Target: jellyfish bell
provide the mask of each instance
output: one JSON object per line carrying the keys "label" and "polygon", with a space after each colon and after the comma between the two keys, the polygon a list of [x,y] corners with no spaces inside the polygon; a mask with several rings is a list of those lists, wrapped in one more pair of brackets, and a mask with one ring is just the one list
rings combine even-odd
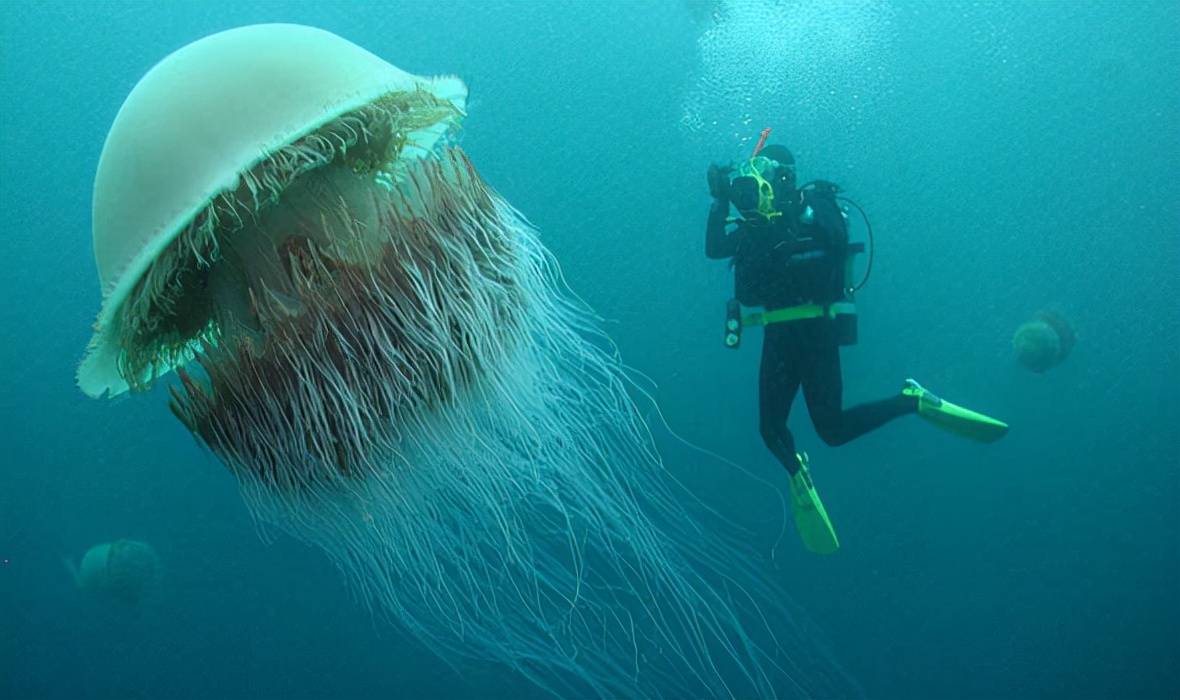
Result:
{"label": "jellyfish bell", "polygon": [[1071,324],[1061,314],[1048,310],[1042,310],[1031,319],[1020,325],[1014,333],[1012,344],[1016,359],[1024,367],[1035,373],[1042,373],[1062,363],[1072,350],[1076,342],[1076,336]]}
{"label": "jellyfish bell", "polygon": [[[463,115],[466,90],[458,79],[413,77],[332,33],[295,25],[262,25],[231,30],[199,40],[167,57],[141,80],[118,113],[101,157],[95,185],[94,245],[104,297],[93,340],[77,376],[83,390],[94,396],[144,389],[175,370],[170,409],[232,472],[255,519],[324,549],[367,605],[448,659],[472,657],[504,664],[553,692],[597,696],[848,694],[841,672],[802,639],[801,627],[737,544],[711,534],[675,496],[611,345],[564,287],[554,261],[524,218],[488,186],[452,138]],[[804,659],[823,670],[811,679]]]}
{"label": "jellyfish bell", "polygon": [[[191,307],[203,301],[168,294],[196,283],[216,249],[217,237],[243,224],[242,218],[262,208],[302,171],[309,171],[336,156],[358,169],[396,149],[394,162],[428,152],[461,118],[467,90],[457,78],[424,79],[407,74],[366,51],[321,30],[294,25],[257,25],[218,33],[182,48],[154,67],[140,80],[119,110],[100,157],[93,198],[94,252],[104,299],[93,340],[77,375],[81,388],[90,395],[117,394],[145,384],[191,358],[195,349],[192,340],[207,328],[191,326],[205,319]],[[403,110],[382,134],[352,132],[367,115],[380,110]],[[352,156],[342,155],[359,144]]]}
{"label": "jellyfish bell", "polygon": [[148,543],[132,540],[123,539],[112,542],[95,545],[88,550],[76,566],[71,560],[66,562],[78,588],[89,593],[131,605],[137,604],[152,591],[159,579],[160,567],[158,555]]}

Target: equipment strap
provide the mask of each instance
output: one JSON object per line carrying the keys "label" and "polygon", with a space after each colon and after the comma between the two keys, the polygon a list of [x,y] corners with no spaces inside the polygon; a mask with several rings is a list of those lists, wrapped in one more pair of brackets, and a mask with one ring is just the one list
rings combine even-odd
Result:
{"label": "equipment strap", "polygon": [[851,302],[839,302],[828,305],[814,304],[807,304],[770,310],[748,314],[742,317],[742,327],[757,326],[765,326],[771,324],[826,317],[833,319],[838,315],[856,314],[855,304]]}

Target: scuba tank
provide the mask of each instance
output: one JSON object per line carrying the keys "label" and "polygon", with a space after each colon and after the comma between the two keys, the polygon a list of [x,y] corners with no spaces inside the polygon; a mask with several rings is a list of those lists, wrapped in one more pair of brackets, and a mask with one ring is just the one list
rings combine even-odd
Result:
{"label": "scuba tank", "polygon": [[[841,194],[841,189],[834,183],[823,180],[813,180],[800,187],[800,191],[812,190],[829,194],[839,203],[842,216],[847,222],[849,206],[856,209],[866,226],[867,244],[863,243],[847,244],[848,252],[845,263],[845,292],[850,296],[861,289],[867,284],[872,270],[875,246],[871,223],[862,207],[852,199]],[[865,272],[862,278],[853,285],[853,273],[852,262],[856,254],[864,253],[867,249],[868,255]],[[814,223],[814,211],[808,204],[799,220],[806,224]]]}

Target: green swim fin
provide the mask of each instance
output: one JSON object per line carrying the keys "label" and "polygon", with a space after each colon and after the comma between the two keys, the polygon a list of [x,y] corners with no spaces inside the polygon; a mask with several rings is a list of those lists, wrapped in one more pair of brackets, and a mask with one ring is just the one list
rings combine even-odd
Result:
{"label": "green swim fin", "polygon": [[961,436],[981,442],[993,442],[1004,436],[1010,428],[1006,423],[944,400],[924,388],[912,378],[907,380],[902,390],[903,395],[916,397],[918,401],[918,412],[921,417],[943,429]]}
{"label": "green swim fin", "polygon": [[816,491],[808,469],[808,461],[806,453],[796,455],[800,469],[790,478],[789,485],[792,510],[797,529],[806,548],[814,553],[829,554],[836,552],[839,547],[839,543],[830,519]]}

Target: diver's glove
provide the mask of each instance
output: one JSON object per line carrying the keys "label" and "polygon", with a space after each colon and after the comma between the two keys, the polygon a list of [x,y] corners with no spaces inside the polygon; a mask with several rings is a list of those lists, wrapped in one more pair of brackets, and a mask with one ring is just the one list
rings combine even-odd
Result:
{"label": "diver's glove", "polygon": [[709,166],[707,174],[708,185],[710,194],[716,201],[728,204],[730,187],[729,174],[733,169],[731,165],[722,166],[714,163]]}

